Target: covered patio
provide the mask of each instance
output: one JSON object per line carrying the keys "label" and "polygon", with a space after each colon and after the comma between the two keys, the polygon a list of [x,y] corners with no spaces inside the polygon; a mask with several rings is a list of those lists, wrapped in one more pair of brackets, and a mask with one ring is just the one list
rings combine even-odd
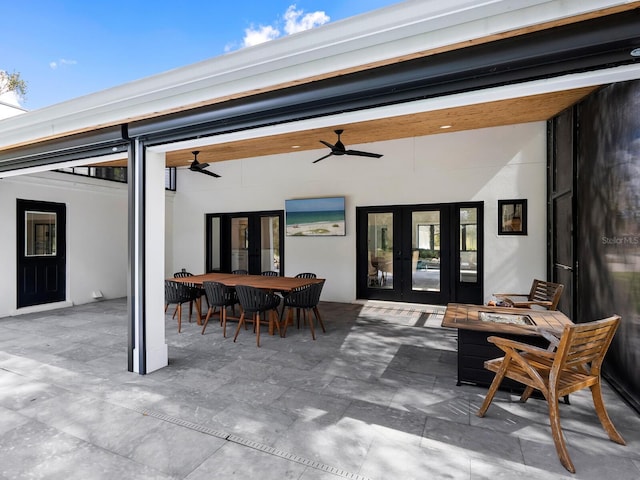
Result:
{"label": "covered patio", "polygon": [[571,405],[561,405],[562,422],[577,473],[571,476],[560,464],[550,435],[546,402],[532,399],[522,406],[517,397],[501,392],[483,420],[475,415],[487,388],[456,384],[456,332],[441,327],[442,307],[376,302],[354,303],[323,302],[319,305],[328,331],[313,342],[307,328],[289,328],[286,338],[264,335],[260,349],[249,331],[234,343],[214,321],[203,336],[199,326],[184,320],[181,335],[169,311],[165,317],[170,366],[144,376],[126,371],[127,299],[115,299],[58,310],[0,319],[0,478],[131,479],[328,479],[523,478],[640,479],[640,418],[605,384],[605,401],[613,421],[627,441],[626,448],[610,442],[594,414],[588,391],[572,394]]}

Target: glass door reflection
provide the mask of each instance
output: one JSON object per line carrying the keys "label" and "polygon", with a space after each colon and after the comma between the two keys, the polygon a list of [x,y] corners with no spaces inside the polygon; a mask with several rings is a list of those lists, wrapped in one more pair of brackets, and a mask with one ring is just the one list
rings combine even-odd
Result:
{"label": "glass door reflection", "polygon": [[440,243],[441,237],[440,210],[432,211],[412,211],[412,273],[411,277],[412,283],[412,290],[436,292],[440,292],[441,288],[441,247]]}
{"label": "glass door reflection", "polygon": [[280,273],[280,220],[279,216],[265,216],[260,218],[261,240],[260,259],[261,271],[276,271]]}
{"label": "glass door reflection", "polygon": [[57,254],[56,225],[57,219],[56,212],[25,211],[25,249],[24,254],[26,257],[37,256],[54,256]]}
{"label": "glass door reflection", "polygon": [[368,237],[367,239],[369,264],[368,283],[369,288],[380,289],[393,289],[393,225],[394,215],[392,212],[368,213],[367,227]]}
{"label": "glass door reflection", "polygon": [[478,209],[474,207],[463,207],[459,209],[459,226],[460,230],[459,247],[460,248],[459,255],[460,260],[459,269],[459,281],[462,283],[476,283],[478,279]]}
{"label": "glass door reflection", "polygon": [[235,217],[231,219],[231,270],[249,270],[249,252],[248,217]]}

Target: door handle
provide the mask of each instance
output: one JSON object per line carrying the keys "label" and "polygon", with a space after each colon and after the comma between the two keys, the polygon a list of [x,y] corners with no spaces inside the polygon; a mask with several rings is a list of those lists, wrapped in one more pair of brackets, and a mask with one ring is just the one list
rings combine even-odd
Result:
{"label": "door handle", "polygon": [[563,264],[555,263],[554,266],[561,269],[571,271],[573,270],[573,268],[569,266]]}

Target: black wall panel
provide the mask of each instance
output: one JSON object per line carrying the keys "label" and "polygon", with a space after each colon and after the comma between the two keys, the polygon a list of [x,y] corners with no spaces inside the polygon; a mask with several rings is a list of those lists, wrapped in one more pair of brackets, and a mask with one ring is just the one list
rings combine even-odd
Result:
{"label": "black wall panel", "polygon": [[640,411],[640,80],[609,85],[600,90],[578,105],[577,138],[577,215],[578,303],[578,314],[573,321],[580,322],[601,318],[616,313],[622,315],[622,321],[606,360],[604,373],[618,390]]}

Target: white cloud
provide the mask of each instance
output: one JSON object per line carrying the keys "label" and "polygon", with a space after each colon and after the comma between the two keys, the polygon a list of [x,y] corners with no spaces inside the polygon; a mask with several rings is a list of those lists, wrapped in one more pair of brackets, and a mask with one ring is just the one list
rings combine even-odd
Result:
{"label": "white cloud", "polygon": [[280,36],[280,31],[276,28],[272,26],[268,25],[269,26],[260,26],[257,28],[251,27],[245,30],[245,35],[243,41],[243,47],[251,46],[266,42],[274,39]]}
{"label": "white cloud", "polygon": [[311,29],[324,24],[330,21],[330,17],[326,15],[324,11],[318,11],[305,14],[303,10],[296,10],[296,4],[289,6],[284,16],[285,21],[285,25],[284,29],[287,34],[291,34]]}
{"label": "white cloud", "polygon": [[49,67],[54,70],[60,67],[60,66],[69,65],[76,65],[78,62],[74,60],[64,59],[64,58],[57,61],[53,61],[49,62]]}
{"label": "white cloud", "polygon": [[[287,35],[311,29],[324,24],[330,21],[330,17],[326,15],[324,11],[318,11],[305,14],[303,10],[296,10],[296,5],[292,4],[287,9],[284,15],[284,31]],[[257,28],[252,26],[245,30],[245,35],[241,46],[245,47],[260,44],[272,40],[281,36],[281,32],[277,26],[278,22],[273,25],[261,25]],[[224,51],[231,51],[230,46],[226,46]]]}
{"label": "white cloud", "polygon": [[238,47],[238,46],[237,42],[230,42],[226,44],[224,48],[224,52],[227,53],[237,49]]}

